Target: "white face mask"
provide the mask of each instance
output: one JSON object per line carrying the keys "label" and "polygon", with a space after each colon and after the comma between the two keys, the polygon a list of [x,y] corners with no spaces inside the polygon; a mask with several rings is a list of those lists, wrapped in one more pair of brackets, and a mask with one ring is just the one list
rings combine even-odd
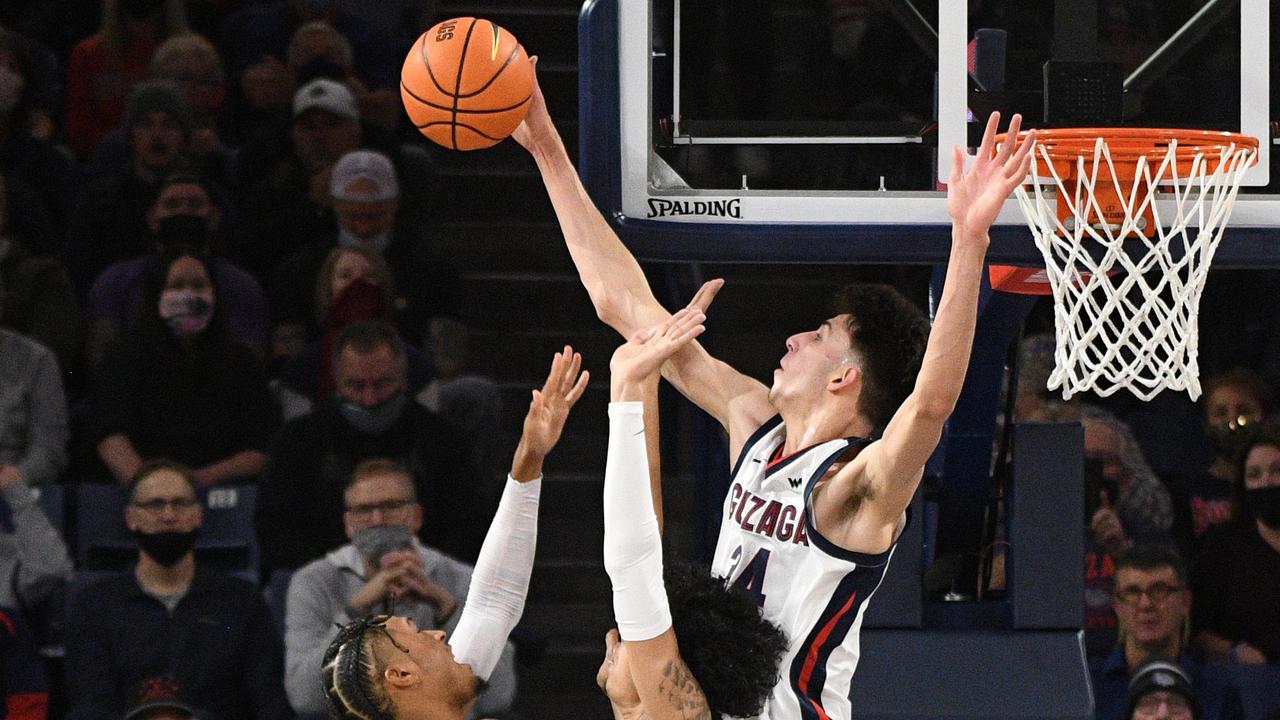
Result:
{"label": "white face mask", "polygon": [[25,80],[22,75],[10,68],[0,65],[0,120],[8,119],[8,117],[18,102],[25,84]]}

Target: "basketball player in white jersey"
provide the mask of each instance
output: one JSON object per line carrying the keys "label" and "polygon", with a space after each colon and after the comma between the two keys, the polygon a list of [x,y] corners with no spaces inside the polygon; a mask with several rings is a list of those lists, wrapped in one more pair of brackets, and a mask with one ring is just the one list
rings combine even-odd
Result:
{"label": "basketball player in white jersey", "polygon": [[469,715],[477,696],[496,665],[508,637],[522,615],[534,560],[543,461],[558,441],[571,408],[583,394],[590,375],[581,369],[581,356],[567,345],[554,359],[543,389],[534,391],[506,485],[474,569],[461,616],[451,639],[441,631],[419,630],[410,618],[383,615],[357,617],[342,628],[326,650],[317,680],[324,683],[331,717],[337,720],[463,720]]}
{"label": "basketball player in white jersey", "polygon": [[[711,357],[695,340],[665,363],[662,376],[726,428],[735,469],[712,570],[755,593],[765,616],[789,634],[790,648],[783,661],[781,678],[761,718],[850,718],[848,685],[858,659],[858,630],[867,602],[883,575],[925,465],[960,394],[972,344],[989,228],[1009,194],[1026,175],[1034,132],[1014,149],[1012,142],[995,149],[998,114],[991,115],[972,167],[965,172],[962,148],[955,147],[947,194],[953,237],[944,290],[922,354],[923,319],[893,292],[865,286],[846,292],[836,315],[814,330],[791,336],[770,387]],[[513,136],[535,159],[558,217],[569,251],[600,318],[626,338],[670,316],[655,298],[640,267],[590,201],[536,88],[529,114]],[[712,281],[691,302],[705,310],[720,283]],[[1015,137],[1021,120],[1015,114],[1008,130]]]}

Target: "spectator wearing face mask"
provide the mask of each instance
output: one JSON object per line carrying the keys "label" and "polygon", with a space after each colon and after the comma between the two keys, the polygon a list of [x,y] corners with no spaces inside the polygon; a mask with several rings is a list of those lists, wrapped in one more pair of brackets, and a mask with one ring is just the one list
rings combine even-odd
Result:
{"label": "spectator wearing face mask", "polygon": [[282,685],[283,655],[280,637],[262,596],[251,583],[205,568],[195,558],[194,545],[204,516],[190,469],[166,460],[142,465],[129,483],[125,520],[138,542],[139,560],[133,571],[93,583],[71,596],[67,617],[65,670],[70,720],[117,720],[136,704],[133,689],[152,678],[169,677],[182,688],[182,700],[201,718],[212,720],[286,720],[292,716]]}
{"label": "spectator wearing face mask", "polygon": [[404,347],[394,328],[382,322],[359,322],[346,327],[333,345],[335,392],[307,414],[287,422],[276,437],[258,497],[256,524],[266,569],[296,569],[346,542],[342,521],[343,491],[357,464],[372,457],[392,458],[412,474],[417,498],[423,503],[424,520],[417,536],[424,543],[454,557],[473,562],[485,535],[487,512],[476,470],[471,466],[469,441],[449,422],[412,401],[407,391],[407,361]]}
{"label": "spectator wearing face mask", "polygon": [[225,325],[219,293],[207,259],[198,252],[182,246],[166,250],[145,278],[138,321],[106,350],[94,378],[90,417],[97,453],[116,482],[126,483],[147,458],[169,457],[193,468],[194,481],[201,487],[256,478],[266,459],[264,449],[277,421],[260,363],[251,350],[231,337]]}
{"label": "spectator wearing face mask", "polygon": [[1280,437],[1274,427],[1267,426],[1241,448],[1241,469],[1235,484],[1235,516],[1233,521],[1213,528],[1205,534],[1191,573],[1191,587],[1195,602],[1192,608],[1193,642],[1210,661],[1252,664],[1280,664]]}
{"label": "spectator wearing face mask", "polygon": [[[322,656],[341,626],[366,615],[392,612],[413,619],[419,628],[453,633],[467,598],[473,568],[421,543],[416,536],[423,523],[423,508],[418,502],[412,474],[393,461],[374,457],[358,464],[344,491],[343,527],[350,542],[301,568],[291,579],[285,613],[286,687],[293,708],[303,715],[323,715],[327,704],[320,674]],[[475,709],[480,717],[506,710],[514,697],[516,682],[512,646],[508,644]]]}
{"label": "spectator wearing face mask", "polygon": [[1249,441],[1261,423],[1274,409],[1272,393],[1262,377],[1250,369],[1237,367],[1209,378],[1205,383],[1202,404],[1206,431],[1214,451],[1214,462],[1206,473],[1192,477],[1175,489],[1175,495],[1181,528],[1193,549],[1210,527],[1230,521],[1232,517],[1233,487],[1240,468],[1240,451]]}
{"label": "spectator wearing face mask", "polygon": [[154,244],[148,226],[148,214],[161,181],[167,174],[185,163],[185,154],[192,128],[190,112],[177,87],[171,83],[153,81],[139,84],[130,95],[128,109],[124,122],[130,150],[130,162],[118,172],[95,179],[86,185],[70,221],[66,246],[66,262],[79,291],[84,294],[101,271],[113,263],[150,252]]}
{"label": "spectator wearing face mask", "polygon": [[234,338],[260,353],[265,352],[269,338],[266,302],[262,289],[255,277],[215,252],[223,243],[223,212],[214,198],[219,196],[212,184],[187,170],[179,169],[165,176],[147,216],[148,228],[155,244],[151,253],[119,262],[105,269],[93,283],[89,295],[90,336],[89,349],[91,364],[96,364],[106,346],[134,322],[141,309],[143,278],[168,248],[186,245],[212,257],[210,266],[219,289],[228,329]]}

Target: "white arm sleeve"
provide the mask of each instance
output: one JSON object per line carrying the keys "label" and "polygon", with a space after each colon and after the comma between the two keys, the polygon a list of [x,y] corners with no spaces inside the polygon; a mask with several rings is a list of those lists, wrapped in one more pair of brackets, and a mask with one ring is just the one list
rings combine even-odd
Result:
{"label": "white arm sleeve", "polygon": [[498,509],[488,531],[475,567],[461,617],[450,640],[456,661],[470,665],[477,677],[487,681],[499,660],[508,636],[522,616],[534,560],[541,478],[522,483],[509,477]]}
{"label": "white arm sleeve", "polygon": [[643,404],[639,402],[611,402],[608,409],[610,424],[604,488],[604,564],[612,582],[614,611],[620,635],[624,641],[648,640],[665,632],[672,624],[663,578],[661,538],[650,489],[643,418]]}

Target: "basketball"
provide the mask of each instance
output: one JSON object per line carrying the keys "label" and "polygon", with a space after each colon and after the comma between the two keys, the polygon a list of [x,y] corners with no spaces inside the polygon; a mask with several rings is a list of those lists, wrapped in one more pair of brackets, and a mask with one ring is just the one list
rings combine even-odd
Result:
{"label": "basketball", "polygon": [[415,41],[403,63],[401,89],[402,101],[408,115],[420,132],[434,142],[451,149],[471,150],[489,147],[509,136],[524,118],[532,96],[534,76],[525,50],[512,34],[489,20],[467,17],[444,20],[430,28]]}

